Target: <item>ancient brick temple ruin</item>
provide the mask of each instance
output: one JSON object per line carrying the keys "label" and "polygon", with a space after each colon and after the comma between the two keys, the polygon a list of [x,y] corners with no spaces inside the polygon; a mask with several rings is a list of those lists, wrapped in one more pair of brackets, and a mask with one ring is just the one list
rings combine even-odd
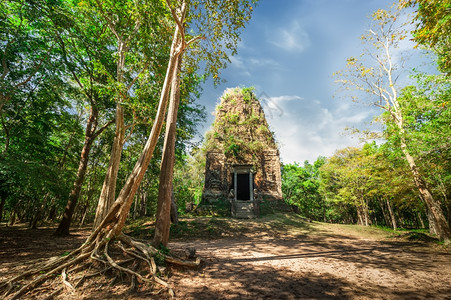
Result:
{"label": "ancient brick temple ruin", "polygon": [[235,88],[226,90],[215,112],[216,119],[206,137],[206,145],[207,151],[206,155],[205,184],[202,198],[204,203],[212,203],[220,201],[230,202],[232,216],[239,218],[249,218],[258,216],[260,212],[260,205],[263,203],[281,202],[282,198],[281,183],[281,175],[279,153],[273,134],[269,129],[262,107],[251,88]]}

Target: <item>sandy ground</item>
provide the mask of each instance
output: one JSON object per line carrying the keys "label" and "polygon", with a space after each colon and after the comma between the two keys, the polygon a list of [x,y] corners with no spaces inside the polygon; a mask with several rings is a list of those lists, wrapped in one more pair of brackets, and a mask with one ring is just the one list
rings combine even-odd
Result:
{"label": "sandy ground", "polygon": [[[281,234],[270,235],[260,232],[249,236],[208,241],[199,240],[192,243],[198,250],[198,254],[206,260],[206,264],[197,277],[190,274],[176,274],[172,279],[176,284],[176,293],[180,299],[403,299],[451,299],[451,254],[447,251],[437,251],[423,245],[410,242],[374,240],[357,236],[344,235],[340,228],[333,225],[315,229],[315,233]],[[185,242],[173,243],[173,247],[183,247]]]}
{"label": "sandy ground", "polygon": [[[260,227],[240,235],[225,236],[218,239],[173,240],[169,248],[182,249],[195,246],[198,255],[203,259],[203,265],[197,270],[179,270],[171,272],[168,279],[174,289],[177,299],[451,299],[451,254],[449,250],[429,244],[390,239],[385,239],[381,236],[363,235],[339,225],[313,224],[298,229],[264,230]],[[0,230],[0,281],[28,268],[26,262],[31,259],[46,258],[63,253],[80,245],[86,238],[90,228],[75,231],[73,236],[65,238],[53,238],[52,233],[54,228],[31,230],[18,226],[7,228],[3,226]],[[75,292],[61,295],[58,299],[155,299],[146,292],[130,292],[125,284],[108,287],[104,282],[96,281],[90,285],[84,285]],[[254,221],[240,221],[242,225],[252,226]],[[41,298],[39,292],[34,294],[37,299]],[[167,298],[166,294],[155,298]]]}

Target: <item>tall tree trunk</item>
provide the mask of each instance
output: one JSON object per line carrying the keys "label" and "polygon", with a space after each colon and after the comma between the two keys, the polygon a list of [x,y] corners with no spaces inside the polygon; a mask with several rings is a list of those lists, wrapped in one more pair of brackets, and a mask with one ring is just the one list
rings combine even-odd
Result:
{"label": "tall tree trunk", "polygon": [[422,216],[420,212],[417,212],[417,217],[421,226],[422,230],[423,229],[425,228],[425,224],[423,220]]}
{"label": "tall tree trunk", "polygon": [[362,210],[360,206],[357,207],[357,208],[358,224],[362,226],[364,225],[363,214],[362,215]]}
{"label": "tall tree trunk", "polygon": [[63,217],[54,235],[60,236],[69,235],[69,230],[73,215],[80,193],[82,187],[88,164],[89,154],[93,142],[96,136],[95,133],[97,125],[98,112],[92,105],[90,111],[90,112],[85,133],[85,139],[83,147],[81,153],[79,165],[76,177],[63,214]]}
{"label": "tall tree trunk", "polygon": [[[123,146],[125,139],[124,110],[122,103],[122,97],[119,94],[116,105],[116,128],[109,164],[102,188],[97,207],[93,228],[97,227],[106,215],[111,207],[116,198],[116,190],[117,178],[119,169]],[[123,41],[119,37],[118,44],[119,46],[118,51],[119,59],[117,65],[117,80],[119,84],[123,81],[123,74],[125,66],[125,57],[127,50],[126,46]]]}
{"label": "tall tree trunk", "polygon": [[21,200],[19,200],[14,206],[11,211],[10,213],[9,220],[9,224],[10,226],[14,225],[17,217],[17,211],[19,207],[20,203],[21,205]]}
{"label": "tall tree trunk", "polygon": [[10,214],[9,222],[9,226],[13,226],[15,224],[16,218],[16,213],[13,209]]}
{"label": "tall tree trunk", "polygon": [[170,215],[171,223],[174,224],[178,224],[178,212],[177,205],[175,201],[175,197],[174,190],[172,187],[171,198],[171,211]]}
{"label": "tall tree trunk", "polygon": [[386,201],[389,212],[391,219],[392,226],[395,231],[397,230],[397,225],[396,218],[391,205],[388,198],[387,197]]}
{"label": "tall tree trunk", "polygon": [[140,200],[140,205],[139,216],[142,217],[146,216],[147,212],[147,190],[145,189],[143,189]]}
{"label": "tall tree trunk", "polygon": [[43,198],[43,200],[41,204],[32,217],[32,219],[29,226],[32,229],[37,229],[37,225],[40,220],[43,216],[45,210],[47,206],[48,199],[50,195],[50,192],[47,192]]}
{"label": "tall tree trunk", "polygon": [[[83,216],[80,222],[79,227],[80,228],[83,226],[86,220],[86,216],[90,213],[92,209],[92,204],[91,206],[93,195],[95,191],[92,186],[92,181],[90,181],[88,187],[87,186],[86,198],[86,202],[85,206],[86,208],[83,214]],[[94,174],[95,178],[97,177],[95,172]],[[96,180],[94,179],[93,181],[95,182]]]}
{"label": "tall tree trunk", "polygon": [[429,230],[430,234],[437,235],[437,228],[434,217],[433,216],[430,210],[428,208],[427,213],[428,220],[429,226]]}
{"label": "tall tree trunk", "polygon": [[434,199],[425,182],[419,172],[416,164],[414,159],[407,150],[407,146],[405,138],[405,133],[402,124],[397,123],[401,134],[401,149],[407,161],[413,176],[415,183],[422,198],[426,204],[430,212],[433,219],[433,222],[435,225],[438,237],[446,243],[449,243],[451,238],[451,231],[449,226],[444,215],[441,207],[440,202]]}
{"label": "tall tree trunk", "polygon": [[142,193],[140,189],[139,189],[137,193],[137,195],[134,200],[134,206],[132,216],[133,219],[136,219],[138,215],[138,208],[140,203],[141,195]]}
{"label": "tall tree trunk", "polygon": [[370,222],[369,217],[369,209],[367,201],[363,200],[362,202],[364,203],[363,209],[365,224],[365,226],[369,226]]}
{"label": "tall tree trunk", "polygon": [[116,193],[116,189],[117,179],[120,163],[122,153],[123,143],[125,137],[124,116],[124,112],[122,107],[118,103],[116,111],[116,130],[112,148],[111,153],[108,169],[105,177],[96,211],[96,214],[93,227],[95,228],[102,220],[106,215],[108,211],[115,199]]}
{"label": "tall tree trunk", "polygon": [[108,229],[107,238],[112,238],[120,235],[130,210],[135,195],[138,188],[141,183],[151,159],[159,138],[164,121],[169,96],[169,92],[176,65],[176,62],[181,51],[178,47],[178,39],[179,31],[177,26],[172,41],[171,51],[165,78],[160,97],[158,109],[153,126],[143,150],[135,165],[133,170],[127,179],[116,200],[113,204],[105,217],[97,227],[93,231],[87,242],[96,237],[100,230]]}
{"label": "tall tree trunk", "polygon": [[383,198],[379,197],[378,198],[379,201],[378,201],[382,211],[386,226],[392,227],[391,220],[388,215],[385,208],[385,204],[383,200]]}
{"label": "tall tree trunk", "polygon": [[89,210],[89,203],[87,203],[84,208],[80,222],[79,227],[80,228],[84,225],[85,219],[87,214]]}
{"label": "tall tree trunk", "polygon": [[5,195],[0,192],[0,196],[1,200],[0,205],[0,222],[2,221],[3,211],[6,200],[6,195]]}
{"label": "tall tree trunk", "polygon": [[166,129],[160,172],[159,190],[157,207],[155,231],[153,242],[154,247],[167,246],[169,238],[171,219],[171,197],[173,189],[173,171],[175,159],[176,124],[180,99],[179,84],[179,78],[178,74],[181,64],[181,58],[179,57],[175,63],[174,73],[171,86],[171,96],[169,108],[167,116]]}
{"label": "tall tree trunk", "polygon": [[53,221],[55,218],[56,213],[57,209],[56,204],[56,197],[52,197],[52,199],[49,205],[49,208],[47,214],[45,218],[45,221]]}

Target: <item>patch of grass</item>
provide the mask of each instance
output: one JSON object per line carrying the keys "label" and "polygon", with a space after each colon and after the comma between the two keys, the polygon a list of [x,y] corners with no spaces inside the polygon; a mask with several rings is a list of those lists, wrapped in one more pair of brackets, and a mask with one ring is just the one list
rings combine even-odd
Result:
{"label": "patch of grass", "polygon": [[163,256],[161,252],[157,252],[154,256],[155,263],[159,266],[164,266],[165,264],[165,259],[164,254]]}
{"label": "patch of grass", "polygon": [[408,234],[407,239],[411,241],[415,241],[432,242],[439,242],[439,240],[424,233],[420,232],[410,231],[412,232],[408,232]]}
{"label": "patch of grass", "polygon": [[229,223],[226,218],[206,217],[197,217],[193,219],[180,220],[178,224],[171,225],[171,237],[176,238],[217,238],[222,236],[226,233],[230,231],[230,227]]}
{"label": "patch of grass", "polygon": [[395,231],[390,227],[384,226],[374,225],[376,226],[372,226],[370,227],[376,228],[383,231],[390,233],[395,233]]}
{"label": "patch of grass", "polygon": [[428,230],[423,228],[397,228],[397,230],[394,230],[393,228],[385,226],[372,225],[371,228],[377,228],[379,229],[387,232],[396,234],[402,232],[414,232],[426,234],[428,233]]}
{"label": "patch of grass", "polygon": [[282,201],[278,200],[271,199],[271,198],[264,195],[263,198],[259,204],[260,208],[260,216],[268,216],[270,217],[275,215],[279,213],[287,213],[292,211],[286,203]]}
{"label": "patch of grass", "polygon": [[204,204],[199,205],[193,213],[193,215],[199,216],[210,217],[229,217],[230,215],[230,209],[231,209],[229,200],[220,196],[216,201],[208,205]]}
{"label": "patch of grass", "polygon": [[70,251],[66,251],[64,252],[59,256],[62,257],[66,256],[70,254]]}
{"label": "patch of grass", "polygon": [[[430,236],[427,230],[423,229],[400,229],[396,231],[388,227],[372,226],[367,227],[358,225],[346,224],[333,224],[318,222],[310,222],[305,218],[294,213],[277,211],[277,213],[265,215],[259,218],[253,219],[236,219],[228,217],[207,216],[185,217],[181,217],[178,224],[172,224],[170,230],[170,238],[187,240],[192,239],[202,239],[207,240],[235,236],[235,237],[255,234],[259,234],[275,236],[282,236],[286,235],[295,236],[309,236],[322,235],[330,237],[338,237],[359,238],[373,240],[380,240],[397,239],[405,242],[440,243],[435,237]],[[146,219],[135,221],[127,227],[126,233],[138,238],[148,240],[152,238],[154,231],[154,223]]]}
{"label": "patch of grass", "polygon": [[155,230],[154,226],[154,222],[149,222],[149,218],[142,218],[138,219],[129,221],[130,223],[126,225],[125,233],[134,237],[137,238],[146,240],[151,238],[153,235]]}
{"label": "patch of grass", "polygon": [[178,224],[172,224],[170,228],[170,232],[171,236],[180,236],[189,235],[193,233],[193,231],[196,227],[196,222],[194,221],[190,222],[179,220]]}
{"label": "patch of grass", "polygon": [[399,228],[395,231],[393,228],[384,226],[371,226],[385,232],[389,233],[389,238],[398,238],[405,239],[409,241],[423,242],[430,243],[440,243],[439,239],[430,235],[428,229],[422,228]]}

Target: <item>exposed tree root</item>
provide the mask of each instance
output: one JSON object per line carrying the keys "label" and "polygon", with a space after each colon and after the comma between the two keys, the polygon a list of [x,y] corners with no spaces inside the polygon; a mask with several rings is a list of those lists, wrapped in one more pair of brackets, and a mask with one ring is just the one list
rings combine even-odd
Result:
{"label": "exposed tree root", "polygon": [[[57,276],[61,275],[61,280],[55,280],[50,283],[51,291],[45,299],[50,299],[66,290],[73,293],[86,279],[103,274],[109,271],[114,270],[120,274],[127,274],[130,279],[130,286],[133,290],[137,284],[146,284],[154,294],[166,291],[173,297],[173,291],[167,281],[163,280],[160,275],[155,260],[162,261],[184,267],[198,267],[201,259],[194,261],[188,261],[165,254],[151,246],[122,234],[118,237],[110,240],[102,232],[98,232],[97,236],[94,240],[92,234],[83,245],[66,256],[52,258],[46,265],[37,264],[29,270],[4,282],[0,283],[0,294],[6,299],[17,299]],[[95,272],[89,272],[90,268],[94,268]],[[157,286],[162,287],[157,290]]]}

